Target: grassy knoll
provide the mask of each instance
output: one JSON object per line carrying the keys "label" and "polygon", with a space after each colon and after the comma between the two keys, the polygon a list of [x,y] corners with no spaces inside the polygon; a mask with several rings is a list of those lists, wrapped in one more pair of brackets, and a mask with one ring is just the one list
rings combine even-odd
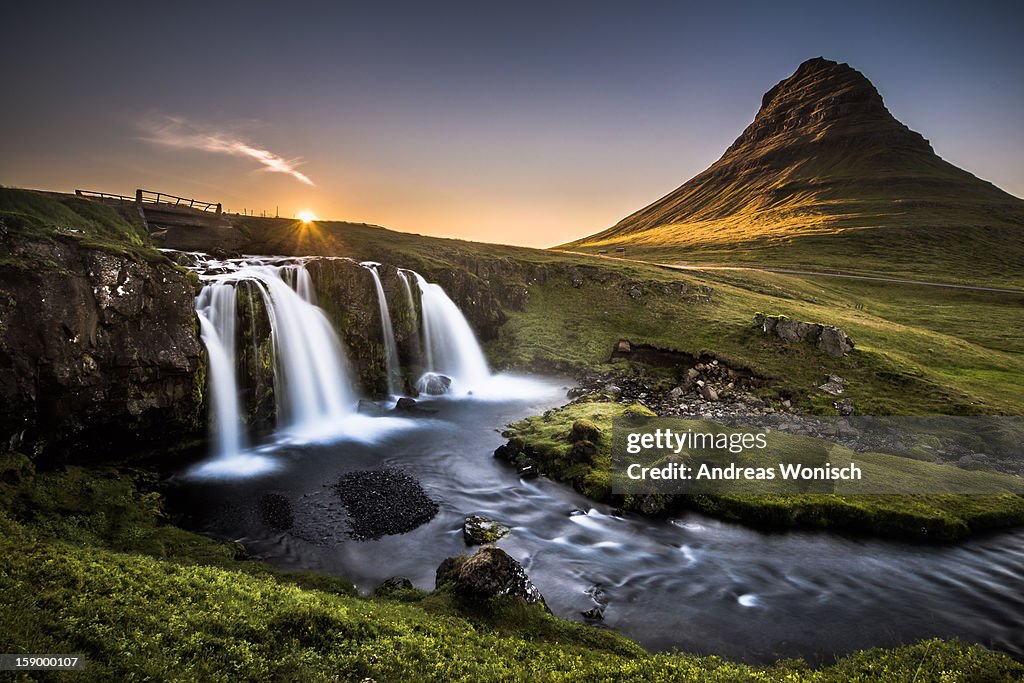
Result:
{"label": "grassy knoll", "polygon": [[[348,583],[328,577],[282,573],[252,561],[236,561],[233,547],[177,529],[161,520],[159,495],[145,491],[146,479],[111,470],[35,473],[23,457],[6,455],[0,489],[0,628],[7,652],[77,652],[90,662],[76,680],[333,681],[371,679],[377,681],[640,681],[906,681],[1013,681],[1024,675],[1024,667],[1004,655],[954,641],[931,640],[901,648],[860,651],[818,670],[796,660],[760,667],[683,654],[649,654],[629,640],[610,631],[559,620],[534,607],[506,599],[468,606],[443,592],[404,591],[389,598],[354,596]],[[52,680],[55,676],[22,674],[17,680]]]}
{"label": "grassy knoll", "polygon": [[[832,400],[814,389],[827,372],[847,378],[847,394],[864,414],[965,414],[986,413],[1019,414],[1024,404],[1024,343],[1017,331],[1024,322],[1021,297],[935,290],[930,288],[859,283],[853,286],[789,276],[755,273],[672,276],[653,270],[643,275],[653,282],[675,279],[715,287],[711,304],[692,303],[650,287],[638,300],[591,282],[575,289],[566,278],[533,288],[526,312],[511,312],[499,338],[489,349],[510,365],[561,361],[597,368],[608,359],[613,341],[621,337],[696,354],[710,352],[747,367],[772,380],[780,389],[799,398],[803,408],[827,411]],[[753,315],[759,311],[787,315],[798,320],[839,325],[854,339],[857,349],[842,359],[828,358],[809,345],[787,344],[764,336],[752,326]]]}
{"label": "grassy knoll", "polygon": [[[149,260],[163,259],[151,246],[148,233],[141,217],[129,210],[121,211],[104,204],[70,195],[0,187],[0,232],[35,239],[74,239],[86,246],[126,253]],[[5,259],[3,264],[18,266],[17,260]]]}
{"label": "grassy knoll", "polygon": [[[510,439],[505,452],[514,462],[531,458],[547,476],[569,483],[594,500],[619,504],[625,508],[666,514],[689,508],[762,528],[833,528],[912,539],[952,541],[980,531],[1024,523],[1024,504],[1020,478],[986,472],[977,472],[881,453],[858,453],[815,438],[775,433],[769,434],[769,451],[747,450],[742,457],[742,465],[775,467],[781,452],[792,462],[814,463],[827,461],[839,467],[853,460],[862,467],[873,494],[779,494],[773,484],[765,484],[766,495],[709,494],[666,496],[657,495],[655,503],[637,496],[612,495],[612,418],[625,414],[652,415],[646,408],[615,403],[583,401],[512,424],[504,434]],[[944,490],[940,482],[959,484],[959,489],[1002,490],[1008,493],[988,495],[927,494],[917,495],[880,494],[878,485],[891,485],[894,490]],[[591,453],[583,455],[574,444],[584,438],[595,446]],[[701,421],[685,421],[697,431],[706,431]],[[677,419],[672,426],[682,429]]]}

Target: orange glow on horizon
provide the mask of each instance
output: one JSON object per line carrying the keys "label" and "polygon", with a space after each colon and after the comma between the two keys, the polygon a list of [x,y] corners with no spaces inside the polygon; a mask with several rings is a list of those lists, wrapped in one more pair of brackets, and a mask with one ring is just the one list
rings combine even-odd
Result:
{"label": "orange glow on horizon", "polygon": [[310,210],[303,210],[298,213],[298,219],[304,223],[311,223],[317,219],[315,214]]}

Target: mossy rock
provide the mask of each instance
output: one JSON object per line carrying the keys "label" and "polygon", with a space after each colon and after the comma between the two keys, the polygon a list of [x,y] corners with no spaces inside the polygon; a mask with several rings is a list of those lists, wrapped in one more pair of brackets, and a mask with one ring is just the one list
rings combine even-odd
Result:
{"label": "mossy rock", "polygon": [[589,419],[583,418],[579,418],[573,422],[570,434],[570,440],[575,443],[581,441],[596,442],[601,434],[601,429]]}
{"label": "mossy rock", "polygon": [[642,404],[635,403],[626,407],[621,415],[628,417],[655,417],[656,413]]}

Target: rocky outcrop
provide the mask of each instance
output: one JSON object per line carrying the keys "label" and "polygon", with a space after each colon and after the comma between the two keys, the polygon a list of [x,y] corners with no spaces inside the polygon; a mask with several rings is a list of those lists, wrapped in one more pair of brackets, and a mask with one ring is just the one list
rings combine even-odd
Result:
{"label": "rocky outcrop", "polygon": [[772,316],[759,313],[754,317],[754,324],[761,329],[764,334],[773,335],[784,341],[812,343],[821,351],[832,357],[842,357],[854,349],[854,343],[842,329],[837,327],[798,321],[785,316]]}
{"label": "rocky outcrop", "polygon": [[485,546],[471,556],[448,558],[438,567],[436,574],[436,584],[438,588],[448,585],[456,595],[473,600],[484,600],[504,596],[519,598],[530,604],[540,604],[546,607],[543,596],[533,583],[520,563],[501,549],[491,546]]}
{"label": "rocky outcrop", "polygon": [[87,247],[71,237],[49,240],[9,237],[0,243],[0,401],[4,406],[0,420],[0,447],[16,448],[33,454],[59,456],[74,447],[76,457],[108,454],[160,440],[167,445],[202,429],[204,373],[194,307],[197,283],[194,277],[158,256],[151,263],[126,253]]}
{"label": "rocky outcrop", "polygon": [[464,540],[467,545],[481,545],[496,542],[509,533],[509,528],[493,520],[477,515],[473,515],[466,518],[462,528]]}

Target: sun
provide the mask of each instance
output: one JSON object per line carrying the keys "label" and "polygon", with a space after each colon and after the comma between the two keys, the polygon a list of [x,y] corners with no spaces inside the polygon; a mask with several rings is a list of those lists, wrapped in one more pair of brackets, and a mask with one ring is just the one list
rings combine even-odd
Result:
{"label": "sun", "polygon": [[314,213],[310,210],[303,210],[298,213],[298,219],[304,223],[309,223],[315,221],[316,217]]}

